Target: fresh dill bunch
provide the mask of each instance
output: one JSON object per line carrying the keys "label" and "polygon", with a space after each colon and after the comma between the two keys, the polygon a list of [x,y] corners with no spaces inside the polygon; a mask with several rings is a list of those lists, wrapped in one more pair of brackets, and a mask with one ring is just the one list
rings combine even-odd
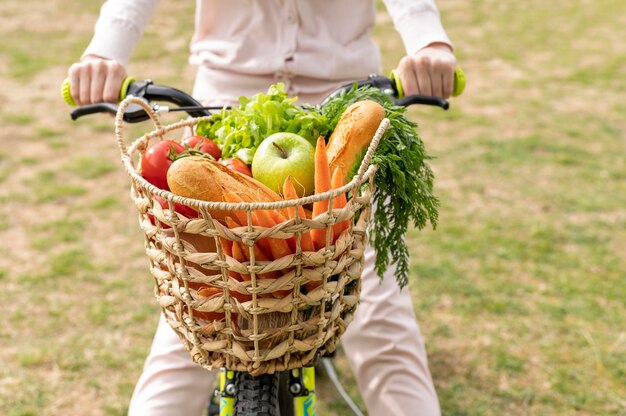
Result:
{"label": "fresh dill bunch", "polygon": [[[433,193],[434,175],[427,161],[431,159],[417,132],[417,124],[407,119],[405,107],[395,105],[390,97],[379,89],[371,86],[359,87],[355,85],[350,90],[342,92],[318,107],[317,111],[327,118],[331,131],[335,128],[341,116],[348,106],[358,101],[373,100],[382,105],[390,122],[389,128],[382,138],[373,156],[372,163],[379,167],[374,178],[375,189],[373,201],[376,206],[370,225],[369,233],[370,243],[376,251],[375,268],[380,278],[392,263],[396,266],[395,277],[401,289],[408,284],[409,266],[409,251],[405,240],[405,236],[411,223],[419,229],[423,229],[429,222],[434,229],[438,220],[439,201]],[[360,159],[353,165],[349,177],[354,177],[360,163]]]}

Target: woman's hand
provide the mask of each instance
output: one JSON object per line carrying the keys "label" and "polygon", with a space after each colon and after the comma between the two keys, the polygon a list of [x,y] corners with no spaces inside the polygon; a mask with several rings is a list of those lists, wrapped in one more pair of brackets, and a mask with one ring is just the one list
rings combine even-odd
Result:
{"label": "woman's hand", "polygon": [[405,95],[413,95],[417,94],[429,96],[435,96],[446,99],[450,97],[453,89],[454,75],[456,64],[456,59],[449,45],[442,43],[433,43],[420,50],[411,56],[406,56],[401,59],[398,65],[396,72],[399,77],[402,84]]}
{"label": "woman's hand", "polygon": [[93,55],[87,55],[81,59],[81,61],[72,65],[68,71],[68,75],[70,82],[70,91],[73,98],[77,105],[84,105],[103,102],[110,102],[115,103],[119,101],[119,93],[123,81],[127,76],[126,70],[119,62]]}

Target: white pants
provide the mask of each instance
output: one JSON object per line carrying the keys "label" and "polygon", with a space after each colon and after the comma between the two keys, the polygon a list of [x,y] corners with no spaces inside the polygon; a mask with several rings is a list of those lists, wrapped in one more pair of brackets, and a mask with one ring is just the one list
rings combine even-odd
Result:
{"label": "white pants", "polygon": [[[418,416],[438,416],[440,412],[438,400],[428,367],[425,347],[414,313],[408,288],[400,291],[395,281],[393,268],[387,271],[382,282],[374,272],[375,251],[369,247],[365,250],[365,262],[361,299],[353,321],[342,338],[343,346],[356,378],[363,399],[371,416],[397,415]],[[135,389],[129,408],[129,416],[199,416],[206,406],[215,374],[208,371],[193,362],[176,334],[161,317],[151,350]],[[270,76],[266,77],[228,73],[201,68],[196,79],[193,95],[205,104],[235,104],[239,95],[250,96],[258,92],[265,92],[270,84],[277,81]],[[299,103],[317,103],[336,87],[336,83],[308,79],[297,78],[285,83],[288,93],[300,96]]]}

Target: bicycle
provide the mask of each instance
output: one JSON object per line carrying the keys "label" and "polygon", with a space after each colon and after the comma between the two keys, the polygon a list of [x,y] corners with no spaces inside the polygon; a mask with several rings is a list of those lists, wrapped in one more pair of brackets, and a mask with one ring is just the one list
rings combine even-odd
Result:
{"label": "bicycle", "polygon": [[[255,353],[250,357],[250,351],[238,351],[232,356],[221,357],[212,353],[227,346],[232,350],[239,344],[219,339],[205,343],[206,350],[200,351],[199,335],[202,330],[215,333],[234,324],[232,304],[240,305],[227,294],[233,287],[223,284],[224,299],[220,306],[211,305],[210,310],[222,308],[225,324],[213,323],[200,327],[195,324],[189,297],[191,280],[188,269],[179,279],[178,270],[187,266],[192,258],[199,262],[200,253],[195,251],[196,256],[185,256],[185,240],[180,234],[203,224],[177,216],[175,204],[180,203],[191,206],[202,213],[202,218],[207,220],[206,204],[166,194],[147,183],[142,183],[133,164],[132,155],[144,149],[147,141],[175,129],[193,126],[197,120],[210,118],[213,110],[222,110],[222,107],[204,107],[192,97],[177,89],[157,85],[149,80],[139,82],[129,77],[123,83],[120,95],[121,104],[101,103],[77,108],[70,114],[73,120],[90,114],[107,113],[116,115],[116,132],[124,164],[133,181],[133,195],[139,202],[147,238],[146,244],[157,289],[170,272],[168,285],[184,283],[179,293],[182,299],[175,299],[167,294],[156,293],[164,312],[180,315],[170,320],[170,325],[179,326],[177,330],[188,331],[181,338],[195,361],[206,367],[220,365],[219,391],[213,396],[219,399],[219,416],[276,415],[315,416],[315,372],[313,364],[334,349],[335,338],[331,337],[315,348],[304,344],[307,359],[299,358],[306,365],[281,365],[266,358],[279,348],[285,349],[284,342],[266,345],[266,349],[272,348],[263,360],[258,357],[259,343],[268,334],[258,332],[257,315],[248,313],[249,320],[254,322],[251,337]],[[359,87],[372,85],[394,98],[395,104],[406,107],[415,104],[435,105],[447,110],[448,101],[434,97],[416,96],[403,97],[401,85],[392,74],[390,78],[374,75],[355,84]],[[372,187],[372,179],[376,169],[364,163],[353,181],[341,189],[327,192],[328,199],[343,191],[351,190],[354,197],[367,198]],[[123,140],[122,122],[137,123],[151,118],[158,129],[137,140],[128,148]],[[343,282],[339,297],[352,297],[337,314],[340,320],[354,311],[359,292],[359,278]],[[177,111],[185,111],[192,118],[163,128],[156,115]],[[355,219],[355,228],[364,230],[369,216],[367,200],[354,211],[361,210]],[[227,261],[219,242],[216,247],[219,259],[215,260],[226,282],[231,266]],[[457,69],[455,76],[455,96],[463,91],[465,82],[463,72]],[[384,121],[379,128],[365,157],[370,157],[386,128]],[[263,289],[255,285],[254,259],[248,266],[253,282],[249,292],[255,294]],[[62,96],[68,104],[72,104],[68,82],[63,82]],[[145,200],[155,195],[168,198],[164,206]],[[248,213],[256,209],[267,209],[266,204],[251,203],[246,209]],[[328,98],[354,87],[354,82],[336,89]],[[325,359],[324,365],[333,379],[334,369],[329,361]],[[214,228],[203,231],[218,240],[219,232]],[[322,299],[321,316],[325,316],[328,299]],[[356,246],[363,247],[364,232],[360,232]],[[154,103],[155,101],[171,103],[177,106],[173,108]],[[298,311],[292,310],[292,325],[297,319]],[[255,296],[251,308],[258,308],[259,301]],[[332,281],[328,276],[324,276],[324,287]],[[361,414],[357,407],[349,404],[356,415]],[[153,242],[151,234],[163,234]],[[237,314],[251,312],[236,308]],[[208,414],[216,411],[215,401]],[[190,315],[183,317],[185,305]],[[315,200],[314,196],[305,198],[307,202]],[[360,277],[358,263],[354,268]],[[330,304],[334,315],[336,304]],[[272,310],[279,302],[275,302],[268,310]],[[249,226],[248,232],[256,231]],[[302,225],[297,219],[295,225]]]}

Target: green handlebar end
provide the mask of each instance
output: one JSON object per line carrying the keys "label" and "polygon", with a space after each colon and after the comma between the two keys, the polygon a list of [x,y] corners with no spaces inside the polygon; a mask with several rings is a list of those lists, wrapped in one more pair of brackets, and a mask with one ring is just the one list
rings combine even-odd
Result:
{"label": "green handlebar end", "polygon": [[466,84],[466,79],[464,71],[460,67],[456,67],[454,77],[454,83],[453,87],[452,96],[455,97],[460,96],[464,91]]}
{"label": "green handlebar end", "polygon": [[76,103],[71,95],[70,88],[70,82],[69,78],[66,78],[63,82],[61,86],[61,96],[66,103],[71,106],[76,106]]}
{"label": "green handlebar end", "polygon": [[[463,92],[465,88],[466,84],[466,80],[465,75],[463,71],[460,67],[456,67],[454,77],[452,95],[454,97],[460,96]],[[400,79],[397,75],[396,71],[392,70],[390,75],[390,79],[394,81],[398,94],[398,98],[404,98],[404,92],[402,84]]]}
{"label": "green handlebar end", "polygon": [[128,76],[130,77],[125,78],[120,89],[120,93],[119,100],[121,101],[125,99],[127,95],[130,84],[131,84],[137,80],[133,77]]}
{"label": "green handlebar end", "polygon": [[398,93],[398,98],[403,98],[404,96],[404,92],[403,87],[401,81],[397,75],[396,71],[392,70],[390,75],[390,79],[395,82],[396,89]]}
{"label": "green handlebar end", "polygon": [[[68,105],[73,106],[77,105],[71,94],[70,87],[70,81],[67,77],[63,82],[61,86],[61,95],[63,99]],[[121,85],[119,99],[121,102],[127,96],[128,90],[131,84],[137,80],[133,77],[126,77]]]}

